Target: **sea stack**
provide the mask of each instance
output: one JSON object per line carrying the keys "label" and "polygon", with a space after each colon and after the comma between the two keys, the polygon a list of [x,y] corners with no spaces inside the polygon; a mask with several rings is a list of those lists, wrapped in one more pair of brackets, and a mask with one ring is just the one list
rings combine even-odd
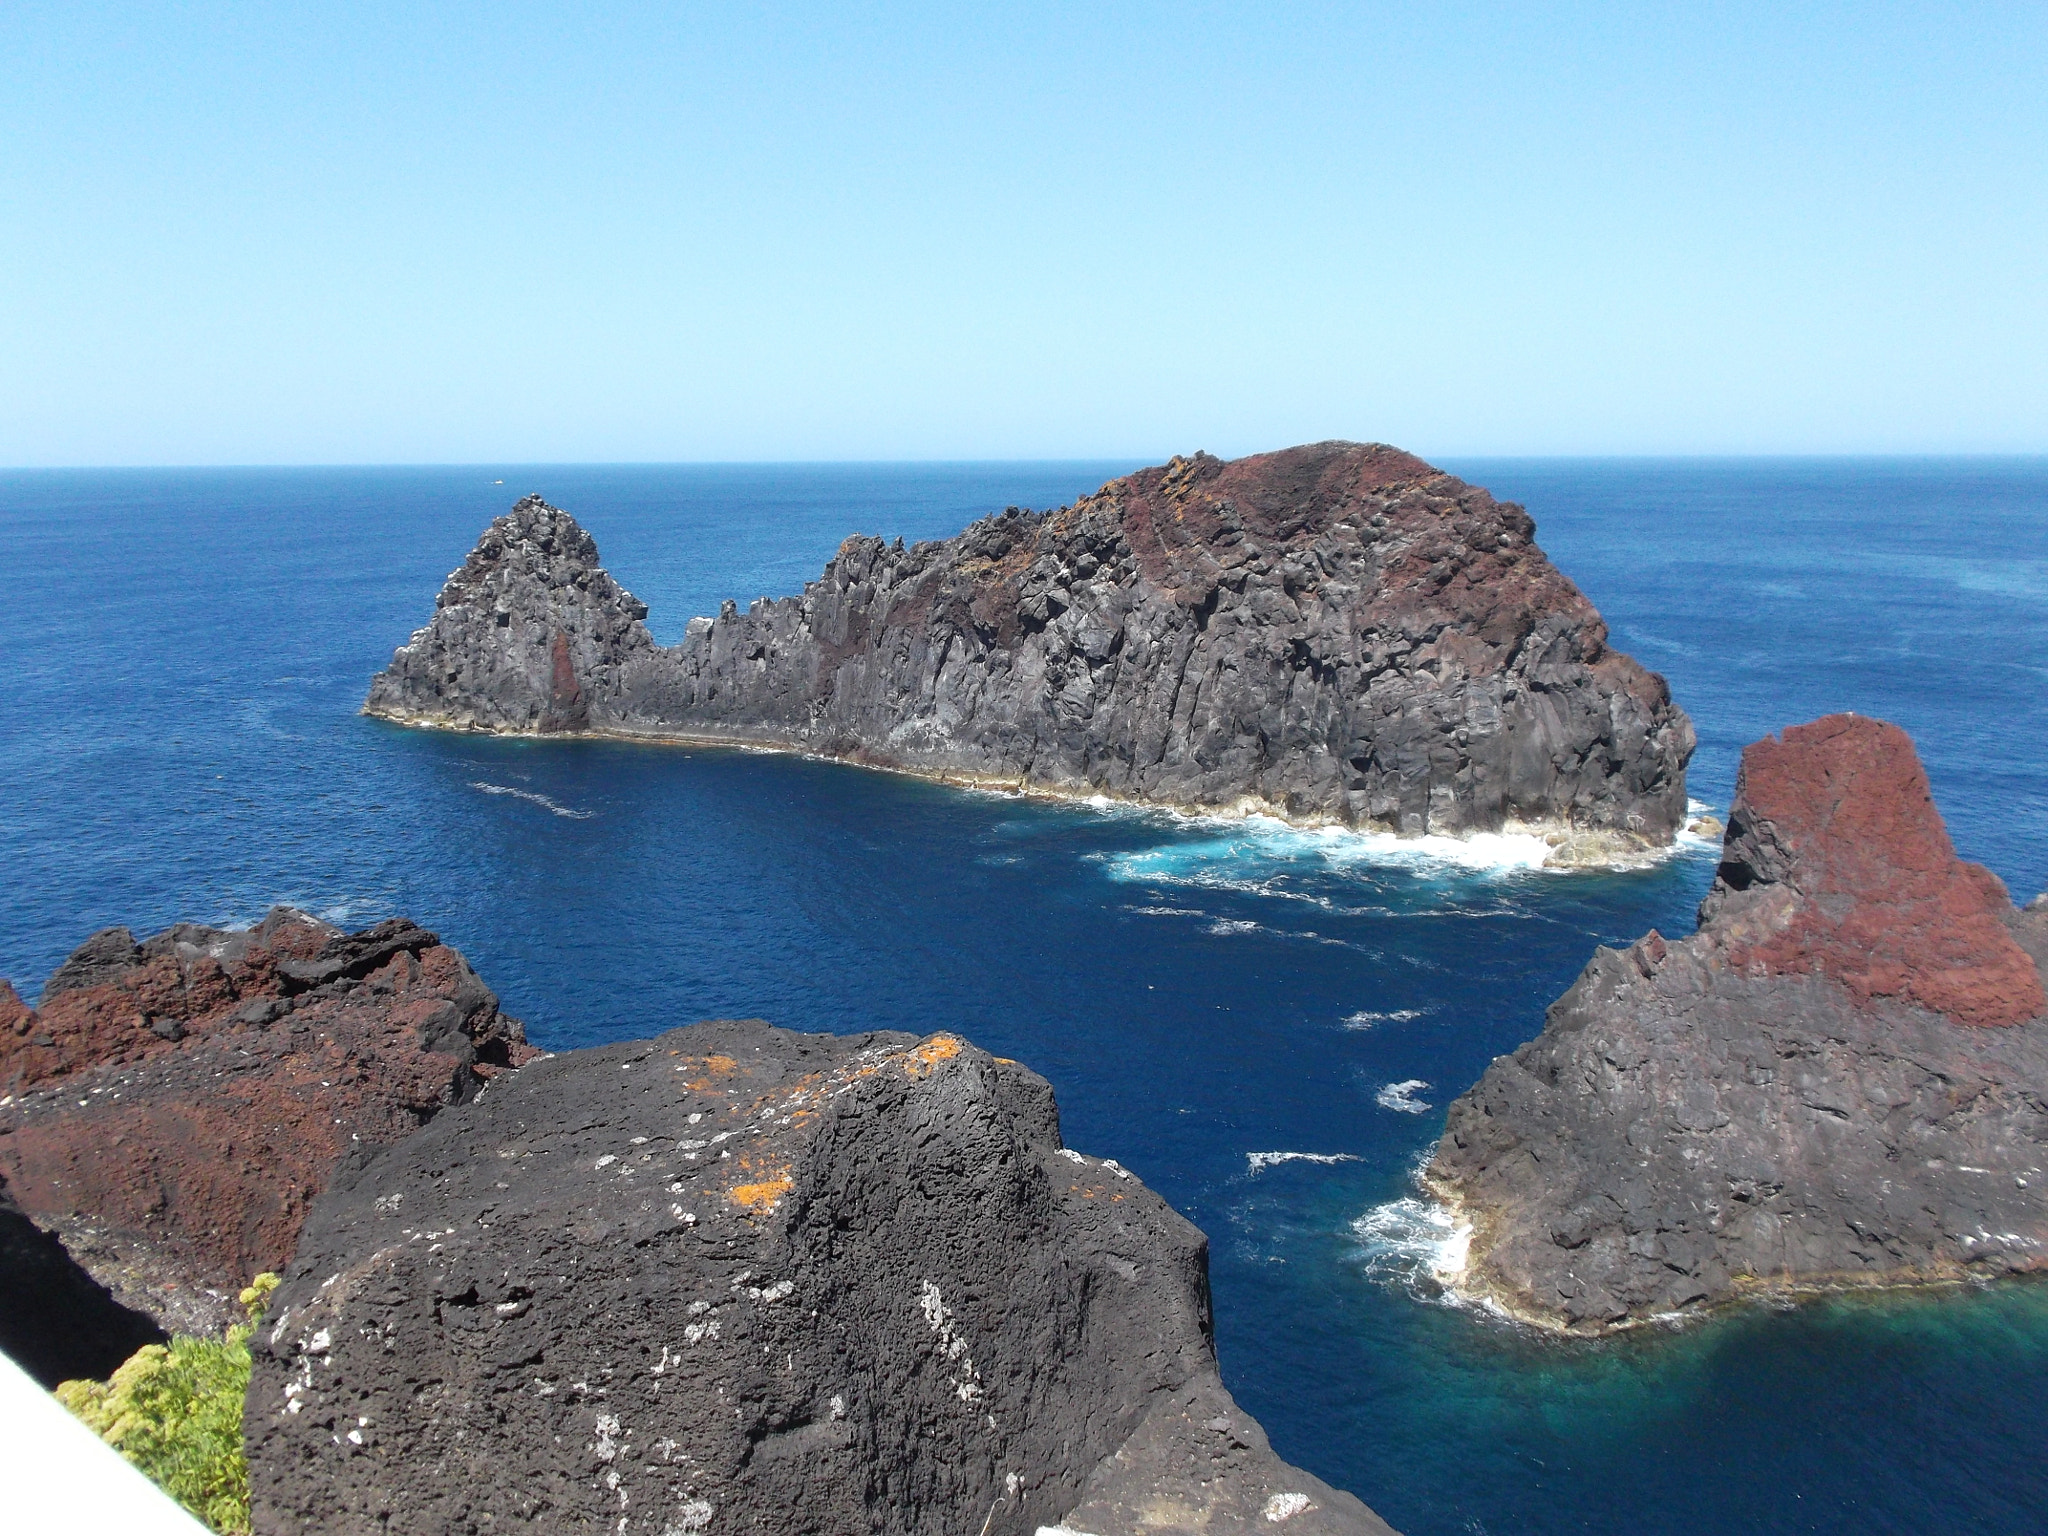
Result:
{"label": "sea stack", "polygon": [[2016,911],[1995,875],[1957,859],[1909,737],[1885,722],[1840,714],[1788,730],[1745,750],[1717,877],[1690,938],[1670,943],[1653,931],[1627,950],[1600,950],[1530,1044],[1496,1062],[1453,1107],[1425,1180],[1471,1227],[1468,1261],[1456,1285],[1532,1323],[1593,1333],[1758,1293],[1923,1283],[2030,1271],[2048,1265],[2048,998],[2048,900]]}
{"label": "sea stack", "polygon": [[536,1061],[334,1183],[315,1208],[255,1352],[246,1419],[255,1532],[602,1531],[612,1536],[731,1532],[1028,1535],[1046,1526],[1106,1536],[1276,1530],[1298,1536],[1392,1536],[1359,1501],[1282,1462],[1219,1381],[1213,1349],[1204,1237],[1125,1169],[1063,1147],[1048,1083],[949,1034],[806,1035],[741,1020]]}
{"label": "sea stack", "polygon": [[587,733],[790,749],[966,782],[1056,794],[1101,795],[1191,809],[1262,812],[1414,835],[1528,829],[1550,835],[1561,862],[1604,862],[1670,842],[1682,819],[1693,729],[1661,678],[1612,648],[1595,607],[1543,556],[1525,512],[1387,445],[1328,442],[1226,462],[1202,453],[1137,472],[1050,514],[1008,510],[948,540],[905,546],[854,536],[801,594],[691,620],[681,644],[660,648],[642,623],[648,610],[600,567],[595,541],[570,515],[531,495],[491,525],[441,593],[433,616],[372,683],[365,711],[401,723],[520,734]]}

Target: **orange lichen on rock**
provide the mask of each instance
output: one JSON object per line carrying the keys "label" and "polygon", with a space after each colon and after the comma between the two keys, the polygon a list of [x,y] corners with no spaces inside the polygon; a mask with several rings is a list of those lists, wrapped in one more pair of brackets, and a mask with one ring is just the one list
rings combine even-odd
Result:
{"label": "orange lichen on rock", "polygon": [[[683,1087],[696,1092],[709,1092],[715,1085],[717,1080],[732,1075],[738,1068],[737,1060],[729,1056],[715,1054],[701,1058],[701,1071],[694,1077],[685,1077]],[[687,1066],[694,1058],[685,1058],[683,1066]]]}
{"label": "orange lichen on rock", "polygon": [[795,1187],[790,1165],[755,1164],[753,1160],[743,1156],[737,1160],[736,1166],[742,1177],[755,1176],[728,1189],[728,1199],[734,1204],[757,1214],[768,1214],[774,1210],[782,1197]]}
{"label": "orange lichen on rock", "polygon": [[958,1056],[964,1043],[955,1035],[941,1033],[932,1036],[904,1053],[905,1070],[914,1078],[925,1078],[940,1062]]}

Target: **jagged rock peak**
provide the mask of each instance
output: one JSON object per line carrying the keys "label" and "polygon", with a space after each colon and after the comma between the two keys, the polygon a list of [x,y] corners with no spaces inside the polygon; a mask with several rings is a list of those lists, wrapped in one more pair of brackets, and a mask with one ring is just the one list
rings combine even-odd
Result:
{"label": "jagged rock peak", "polygon": [[524,733],[572,731],[783,747],[977,783],[1214,809],[1252,809],[1420,835],[1533,826],[1611,853],[1668,843],[1682,818],[1693,730],[1660,678],[1611,648],[1601,616],[1536,547],[1526,513],[1384,444],[1323,443],[1226,462],[1202,453],[1123,477],[1053,513],[1003,512],[950,539],[911,546],[852,536],[802,594],[691,620],[679,646],[658,648],[641,622],[646,610],[596,565],[596,549],[575,521],[531,497],[497,522],[443,592],[433,619],[373,682],[365,710],[405,723]]}
{"label": "jagged rock peak", "polygon": [[1465,1269],[1453,1283],[1535,1323],[1591,1333],[1760,1292],[1909,1284],[2028,1271],[2048,1265],[2048,1118],[2039,1096],[2048,1075],[2048,902],[2016,911],[1991,873],[1957,858],[1907,733],[1880,721],[1840,714],[1786,730],[1745,750],[1719,872],[1692,938],[1670,943],[1653,931],[1625,951],[1602,949],[1549,1012],[1542,1035],[1495,1063],[1452,1108],[1425,1180],[1471,1227]]}

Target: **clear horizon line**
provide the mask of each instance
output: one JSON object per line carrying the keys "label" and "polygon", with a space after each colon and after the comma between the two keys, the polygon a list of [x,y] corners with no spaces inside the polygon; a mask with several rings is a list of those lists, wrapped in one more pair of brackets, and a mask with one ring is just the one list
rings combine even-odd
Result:
{"label": "clear horizon line", "polygon": [[[365,460],[279,460],[25,464],[0,465],[0,474],[127,472],[433,469],[456,470],[508,470],[588,468],[787,468],[1036,465],[1134,463],[1143,466],[1161,465],[1177,455],[1103,454],[1099,453],[1018,457],[953,457],[621,459],[440,460],[420,459]],[[1471,451],[1440,454],[1441,461],[1661,463],[1887,461],[1891,462],[2048,460],[2048,448],[2027,450],[1896,450],[1874,451],[1816,450],[1720,452],[1539,452]],[[1254,457],[1286,448],[1233,456]]]}

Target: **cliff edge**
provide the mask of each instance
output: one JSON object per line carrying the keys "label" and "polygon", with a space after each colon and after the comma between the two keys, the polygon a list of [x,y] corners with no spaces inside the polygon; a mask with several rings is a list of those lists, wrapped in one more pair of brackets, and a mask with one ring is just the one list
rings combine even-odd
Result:
{"label": "cliff edge", "polygon": [[1909,737],[1884,721],[1839,715],[1789,729],[1745,750],[1720,867],[1692,938],[1669,943],[1654,931],[1625,951],[1602,949],[1549,1012],[1542,1035],[1494,1064],[1452,1108],[1425,1180],[1471,1227],[1459,1288],[1542,1325],[1592,1333],[1760,1292],[1921,1283],[2029,1271],[2048,1265],[2048,995],[2048,900],[2015,911],[1995,875],[1957,859]]}
{"label": "cliff edge", "polygon": [[256,1351],[245,1416],[256,1532],[424,1532],[532,1530],[634,1533],[962,1532],[1022,1536],[1053,1524],[1102,1536],[1265,1531],[1390,1536],[1363,1504],[1279,1460],[1216,1375],[1203,1236],[1123,1168],[1064,1148],[1046,1081],[948,1034],[804,1035],[754,1022],[714,1022],[535,1062],[336,1182],[316,1206]]}
{"label": "cliff edge", "polygon": [[975,783],[1204,809],[1253,810],[1412,834],[1531,828],[1578,840],[1559,858],[1601,860],[1669,842],[1682,820],[1693,729],[1661,678],[1610,647],[1598,612],[1537,548],[1527,514],[1390,446],[1329,442],[1226,462],[1204,454],[1140,471],[1053,513],[1005,512],[944,541],[905,546],[852,537],[802,594],[692,620],[677,647],[657,647],[642,621],[648,610],[600,567],[595,542],[569,515],[531,495],[493,523],[441,593],[431,620],[372,682],[365,712],[407,724],[533,734],[585,732],[784,748]]}

